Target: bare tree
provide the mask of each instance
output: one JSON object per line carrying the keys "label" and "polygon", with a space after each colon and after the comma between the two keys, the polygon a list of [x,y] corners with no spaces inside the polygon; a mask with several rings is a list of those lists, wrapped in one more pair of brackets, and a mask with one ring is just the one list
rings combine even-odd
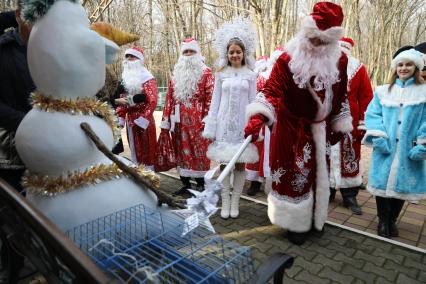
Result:
{"label": "bare tree", "polygon": [[[171,71],[178,57],[179,45],[184,37],[194,37],[199,41],[207,64],[212,66],[217,58],[212,46],[215,31],[219,25],[237,15],[249,16],[256,25],[259,42],[256,55],[269,55],[277,45],[282,45],[294,36],[302,16],[309,14],[317,0],[304,0],[298,1],[278,0],[119,0],[80,0],[90,16],[96,14],[97,9],[108,6],[96,20],[104,20],[123,30],[141,35],[141,39],[138,43],[145,51],[145,63],[157,78],[159,85],[166,86],[171,75]],[[341,4],[345,15],[344,23],[345,35],[354,39],[356,44],[353,54],[366,65],[374,86],[386,82],[392,55],[399,47],[409,44],[413,45],[426,41],[426,0],[341,0],[333,2]],[[114,64],[108,67],[111,77],[119,78],[121,71],[121,59]],[[1,0],[0,11],[14,9],[15,0]]]}

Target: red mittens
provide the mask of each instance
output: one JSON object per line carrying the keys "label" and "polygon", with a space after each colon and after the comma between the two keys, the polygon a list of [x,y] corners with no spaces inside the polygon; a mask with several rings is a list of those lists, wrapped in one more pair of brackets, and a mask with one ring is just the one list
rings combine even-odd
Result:
{"label": "red mittens", "polygon": [[253,116],[252,116],[248,122],[247,125],[244,130],[244,136],[247,137],[252,134],[252,142],[254,142],[258,140],[259,135],[260,131],[264,124],[267,119],[261,114],[257,114]]}

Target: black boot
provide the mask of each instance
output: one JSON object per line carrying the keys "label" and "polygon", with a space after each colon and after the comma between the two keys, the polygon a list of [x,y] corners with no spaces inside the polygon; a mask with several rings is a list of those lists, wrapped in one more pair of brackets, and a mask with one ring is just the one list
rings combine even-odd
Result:
{"label": "black boot", "polygon": [[257,181],[251,181],[251,183],[250,187],[247,191],[247,195],[251,196],[255,196],[260,190],[261,184],[261,182]]}
{"label": "black boot", "polygon": [[296,245],[300,245],[304,244],[307,238],[308,234],[308,232],[300,232],[302,233],[295,232],[288,230],[287,233],[287,237],[290,242]]}
{"label": "black boot", "polygon": [[393,237],[398,237],[399,233],[398,229],[396,225],[396,222],[404,204],[404,200],[396,199],[391,197],[390,202],[390,211],[389,226],[390,236]]}
{"label": "black boot", "polygon": [[196,190],[201,192],[204,191],[204,187],[205,181],[204,183],[204,178],[195,178],[196,184],[197,182],[196,189]]}
{"label": "black boot", "polygon": [[117,155],[123,152],[124,152],[124,148],[123,143],[121,138],[120,138],[115,146],[114,147],[113,146],[112,153]]}
{"label": "black boot", "polygon": [[329,202],[331,202],[335,200],[336,193],[336,189],[331,187],[330,186],[330,191]]}
{"label": "black boot", "polygon": [[340,191],[342,195],[344,207],[349,208],[350,208],[354,215],[362,215],[362,210],[358,204],[356,198],[357,195],[359,190],[357,186],[352,188],[342,188]]}
{"label": "black boot", "polygon": [[180,180],[182,181],[183,185],[183,187],[182,187],[176,191],[171,194],[174,196],[182,195],[186,194],[190,194],[191,193],[187,190],[190,189],[191,189],[190,177],[186,177],[180,176]]}
{"label": "black boot", "polygon": [[376,197],[377,214],[379,219],[378,228],[378,235],[387,238],[391,237],[390,236],[389,224],[390,210],[390,199],[377,196]]}

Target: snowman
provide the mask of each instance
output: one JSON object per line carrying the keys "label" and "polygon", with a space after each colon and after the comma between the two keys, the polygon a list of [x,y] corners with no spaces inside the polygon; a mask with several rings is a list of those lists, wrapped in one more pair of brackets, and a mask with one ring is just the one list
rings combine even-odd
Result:
{"label": "snowman", "polygon": [[[36,8],[30,5],[37,1],[27,0],[24,10],[27,19],[35,20],[28,44],[28,62],[31,75],[37,87],[37,94],[33,96],[33,109],[25,116],[16,133],[16,147],[20,156],[28,170],[24,179],[24,183],[29,201],[62,229],[66,230],[110,213],[139,204],[154,208],[158,201],[153,192],[138,185],[118,170],[112,162],[103,155],[81,129],[80,124],[86,121],[110,150],[113,145],[113,129],[110,115],[100,103],[95,101],[94,96],[104,86],[105,74],[105,66],[108,58],[119,48],[114,43],[100,36],[89,28],[89,24],[85,9],[75,0],[55,0],[50,7]],[[31,9],[37,12],[34,17]],[[44,9],[45,14],[39,12]]]}

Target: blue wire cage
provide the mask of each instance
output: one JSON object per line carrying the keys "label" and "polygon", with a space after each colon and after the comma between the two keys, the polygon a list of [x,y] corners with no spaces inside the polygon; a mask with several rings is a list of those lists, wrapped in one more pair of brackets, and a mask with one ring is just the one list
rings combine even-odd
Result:
{"label": "blue wire cage", "polygon": [[244,247],[213,234],[204,227],[199,227],[183,236],[182,232],[186,225],[183,219],[172,213],[148,208],[142,205],[138,205],[117,212],[76,227],[66,232],[69,238],[73,240],[81,250],[91,257],[99,267],[116,278],[126,283],[242,283],[247,281],[255,271],[250,248]]}

